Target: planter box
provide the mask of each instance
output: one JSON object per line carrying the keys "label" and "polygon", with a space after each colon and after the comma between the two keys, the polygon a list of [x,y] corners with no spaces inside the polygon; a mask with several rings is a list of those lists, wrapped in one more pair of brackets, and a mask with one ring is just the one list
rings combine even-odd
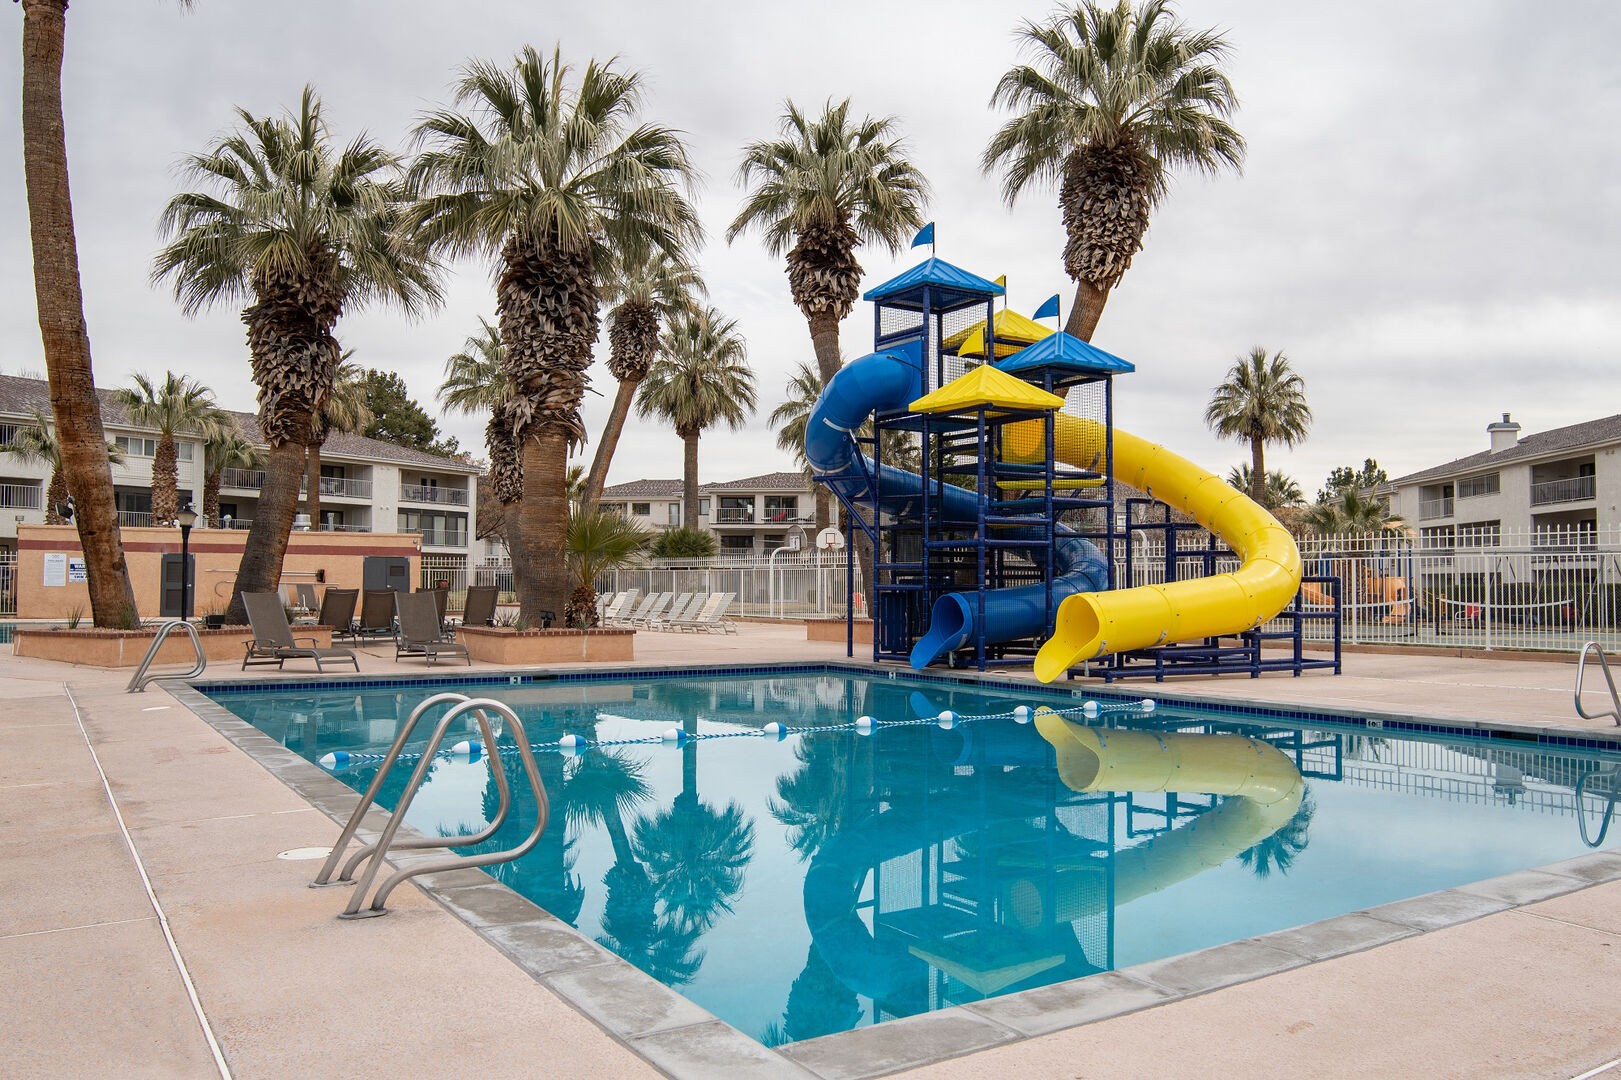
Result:
{"label": "planter box", "polygon": [[[843,643],[847,641],[846,623],[843,618],[837,619],[809,619],[805,620],[806,630],[806,640]],[[871,619],[858,619],[854,623],[854,642],[859,643],[871,644],[873,640],[873,623]]]}
{"label": "planter box", "polygon": [[464,627],[457,632],[475,661],[512,666],[577,662],[622,662],[634,660],[635,631],[630,629],[606,629],[580,630],[567,629],[521,630],[503,627]]}
{"label": "planter box", "polygon": [[[58,628],[27,629],[18,627],[14,632],[14,655],[103,668],[133,668],[139,664],[151,644],[155,631],[87,628],[72,629]],[[212,630],[198,629],[205,654],[211,662],[240,662],[244,653],[244,642],[253,636],[248,626],[237,626]],[[194,655],[189,639],[183,631],[176,631],[168,637],[154,662],[160,666],[192,663]],[[296,638],[315,638],[317,646],[331,645],[331,629],[297,626],[292,629]]]}

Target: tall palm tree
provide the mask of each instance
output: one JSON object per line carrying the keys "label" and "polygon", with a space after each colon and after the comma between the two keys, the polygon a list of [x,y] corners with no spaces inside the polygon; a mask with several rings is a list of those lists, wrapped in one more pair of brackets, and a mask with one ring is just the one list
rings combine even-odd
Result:
{"label": "tall palm tree", "polygon": [[204,486],[203,513],[209,528],[220,528],[222,524],[220,512],[219,495],[223,472],[227,469],[257,470],[264,468],[264,450],[248,438],[236,424],[230,423],[222,426],[205,441],[203,452]]}
{"label": "tall palm tree", "polygon": [[637,403],[639,416],[664,419],[684,442],[683,491],[683,521],[698,521],[698,440],[704,430],[724,422],[734,430],[741,429],[757,404],[753,374],[747,364],[746,345],[734,320],[726,318],[711,307],[678,315],[664,334],[664,353],[654,362],[642,384]]}
{"label": "tall palm tree", "polygon": [[[1269,510],[1285,507],[1303,506],[1305,502],[1304,492],[1295,479],[1279,470],[1269,470],[1266,475],[1261,505]],[[1249,464],[1231,467],[1225,479],[1229,485],[1239,490],[1248,491],[1252,485],[1252,469]]]}
{"label": "tall palm tree", "polygon": [[[54,430],[51,417],[42,410],[36,409],[32,412],[33,426],[18,429],[9,443],[0,446],[0,452],[14,457],[24,464],[45,466],[51,471],[46,493],[46,524],[60,525],[66,522],[57,508],[67,503],[70,491],[65,474],[61,447]],[[104,442],[105,460],[111,464],[121,464],[124,459],[122,452],[112,441]]]}
{"label": "tall palm tree", "polygon": [[691,307],[698,298],[707,297],[707,289],[697,269],[682,256],[666,252],[632,253],[616,252],[602,286],[603,300],[614,305],[609,315],[609,372],[618,382],[618,389],[586,482],[583,499],[588,508],[598,503],[616,448],[638,386],[657,354],[662,320],[667,320],[677,311]]}
{"label": "tall palm tree", "polygon": [[728,244],[750,228],[759,229],[771,255],[786,255],[792,299],[807,319],[822,383],[828,382],[840,367],[839,324],[858,300],[861,269],[854,252],[861,243],[878,243],[894,255],[922,224],[930,189],[923,175],[906,159],[905,141],[897,136],[894,118],[852,120],[848,98],[839,103],[827,102],[820,117],[810,120],[790,99],[779,125],[779,138],[747,145],[736,179],[747,190],[744,205],[726,232]]}
{"label": "tall palm tree", "polygon": [[177,465],[178,449],[175,437],[177,433],[199,434],[206,440],[232,422],[222,414],[210,389],[188,376],[168,371],[160,385],[141,372],[131,377],[135,386],[115,389],[112,395],[114,401],[124,409],[133,424],[158,429],[159,435],[152,463],[151,501],[153,526],[172,526],[179,506]]}
{"label": "tall palm tree", "polygon": [[317,438],[306,449],[305,477],[306,493],[306,509],[312,529],[321,529],[321,450],[328,435],[333,432],[360,433],[372,422],[374,415],[368,403],[367,384],[364,370],[349,360],[352,350],[343,353],[329,394],[317,412]]}
{"label": "tall palm tree", "polygon": [[565,476],[568,451],[586,439],[579,411],[598,328],[599,278],[609,248],[683,251],[702,231],[686,194],[694,177],[687,150],[675,130],[636,121],[644,97],[641,77],[591,60],[577,80],[556,49],[549,60],[528,47],[509,65],[474,60],[464,67],[454,93],[454,107],[430,112],[416,127],[417,156],[410,171],[413,184],[424,193],[412,215],[422,239],[453,256],[481,254],[498,260],[497,307],[505,370],[512,390],[501,416],[521,456],[523,490],[514,563],[522,616],[538,620],[541,609],[563,610],[570,587],[565,558],[567,511]]}
{"label": "tall palm tree", "polygon": [[1255,502],[1264,504],[1266,472],[1264,462],[1264,444],[1276,442],[1292,447],[1306,438],[1313,416],[1306,402],[1304,381],[1281,350],[1269,359],[1265,348],[1258,346],[1234,362],[1223,383],[1215,388],[1205,414],[1205,423],[1219,436],[1249,442],[1251,451],[1249,495]]}
{"label": "tall palm tree", "polygon": [[810,364],[801,361],[793,371],[785,388],[785,400],[774,409],[767,420],[777,433],[776,440],[777,446],[792,457],[809,483],[814,484],[815,528],[818,533],[829,526],[831,519],[829,496],[825,486],[813,483],[813,471],[805,454],[805,436],[810,414],[821,394],[823,383],[819,374]]}
{"label": "tall palm tree", "polygon": [[175,296],[188,316],[218,301],[250,301],[240,316],[247,326],[252,375],[258,387],[260,429],[268,445],[266,476],[227,614],[228,621],[244,619],[240,594],[277,589],[309,448],[322,438],[320,411],[330,394],[342,353],[332,331],[342,311],[371,300],[394,304],[411,316],[440,301],[437,264],[399,223],[406,198],[396,155],[363,136],[335,149],[316,91],[305,86],[297,112],[280,118],[259,117],[238,108],[239,128],[221,137],[208,151],[185,159],[184,173],[210,190],[176,195],[164,210],[160,228],[171,240],[156,257],[153,280],[172,278]]}
{"label": "tall palm tree", "polygon": [[596,601],[595,582],[603,573],[641,562],[655,539],[651,531],[617,513],[601,511],[582,502],[571,504],[571,513],[568,525],[568,558],[575,585],[564,613],[564,625],[588,629],[596,624]]}
{"label": "tall palm tree", "polygon": [[1304,522],[1312,531],[1326,535],[1367,535],[1398,528],[1405,523],[1402,518],[1390,514],[1387,499],[1365,494],[1352,487],[1341,491],[1335,500],[1317,503],[1308,508],[1304,516]]}
{"label": "tall palm tree", "polygon": [[118,525],[113,485],[106,457],[106,436],[95,389],[89,339],[85,318],[69,182],[61,88],[68,0],[24,0],[22,43],[22,121],[24,169],[37,309],[55,427],[63,433],[59,453],[62,478],[77,507],[74,519],[85,561],[93,622],[98,628],[135,626],[139,618]]}
{"label": "tall palm tree", "polygon": [[1191,28],[1172,14],[1169,0],[1106,3],[1085,0],[1041,23],[1025,22],[1016,33],[1033,63],[1014,67],[1000,78],[990,102],[1016,113],[992,138],[981,159],[985,173],[1001,169],[1003,198],[1011,207],[1029,185],[1057,186],[1066,238],[1063,263],[1078,287],[1065,330],[1090,341],[1108,297],[1140,248],[1153,210],[1167,192],[1171,173],[1183,168],[1210,175],[1242,166],[1246,142],[1228,122],[1238,103],[1223,65],[1229,49],[1222,33]]}

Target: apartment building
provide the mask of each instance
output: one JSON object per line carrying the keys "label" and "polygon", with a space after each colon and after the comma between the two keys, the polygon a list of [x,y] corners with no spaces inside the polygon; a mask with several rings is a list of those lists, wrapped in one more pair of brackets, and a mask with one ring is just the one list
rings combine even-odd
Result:
{"label": "apartment building", "polygon": [[[765,554],[785,544],[794,528],[809,530],[814,520],[814,491],[801,472],[777,472],[699,486],[699,526],[716,533],[721,554]],[[600,506],[618,512],[651,528],[664,529],[680,526],[682,511],[682,480],[644,479],[606,487]]]}
{"label": "apartment building", "polygon": [[[476,488],[477,466],[356,435],[332,433],[322,449],[319,522],[308,522],[308,528],[336,532],[419,534],[424,553],[465,559],[476,534]],[[98,390],[107,436],[123,450],[123,463],[111,466],[120,524],[135,527],[151,525],[151,478],[158,433],[132,423],[107,390]],[[17,524],[44,522],[48,468],[0,454],[0,551],[16,549]],[[42,380],[0,375],[0,445],[8,445],[19,431],[32,427],[35,408],[50,414],[48,385]],[[250,527],[265,478],[261,470],[229,469],[222,474],[220,501],[223,528],[244,529]],[[183,435],[177,438],[180,502],[203,506],[203,445],[197,437]],[[263,445],[254,413],[229,413],[249,438]]]}
{"label": "apartment building", "polygon": [[1418,530],[1427,547],[1492,546],[1504,535],[1560,542],[1589,540],[1621,523],[1621,414],[1521,437],[1521,427],[1507,413],[1487,427],[1488,449],[1389,482],[1393,511]]}

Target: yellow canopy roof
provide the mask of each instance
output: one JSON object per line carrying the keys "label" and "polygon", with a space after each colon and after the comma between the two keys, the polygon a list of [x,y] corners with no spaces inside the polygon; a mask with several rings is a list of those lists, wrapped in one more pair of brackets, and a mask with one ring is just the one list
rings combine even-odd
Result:
{"label": "yellow canopy roof", "polygon": [[950,413],[986,407],[1025,410],[1053,410],[1064,406],[1064,399],[989,365],[981,365],[925,396],[912,402],[909,408],[915,413]]}
{"label": "yellow canopy roof", "polygon": [[[994,314],[993,319],[996,341],[996,356],[1000,358],[1011,354],[1050,335],[1053,331],[1010,309],[1002,309]],[[981,321],[946,338],[942,346],[948,352],[955,350],[957,355],[967,357],[982,357],[985,352],[984,336],[985,322]]]}

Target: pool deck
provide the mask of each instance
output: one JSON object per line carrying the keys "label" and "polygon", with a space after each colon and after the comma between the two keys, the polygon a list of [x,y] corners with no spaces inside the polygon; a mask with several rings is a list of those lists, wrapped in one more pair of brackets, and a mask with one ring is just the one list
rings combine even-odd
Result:
{"label": "pool deck", "polygon": [[[1244,1076],[1536,1077],[1621,1076],[1621,853],[1611,847],[1566,873],[1527,872],[1453,893],[1477,917],[1420,934],[1427,916],[1364,915],[1361,942],[1305,964],[1311,942],[1245,943],[1021,996],[1011,1005],[982,1004],[969,1018],[932,1014],[774,1052],[738,1053],[717,1022],[678,1009],[648,1013],[634,1036],[614,1035],[545,977],[522,969],[454,913],[410,884],[394,893],[389,918],[342,923],[334,917],[346,893],[305,887],[319,863],[278,858],[278,853],[331,845],[340,826],[159,686],[128,696],[127,674],[17,658],[0,646],[0,675],[10,707],[0,712],[0,820],[9,847],[0,876],[0,1076],[208,1077],[229,1073],[239,1077],[375,1076],[744,1077]],[[1345,673],[1128,683],[1118,690],[1511,723],[1571,732],[1613,733],[1612,725],[1579,720],[1571,709],[1575,664],[1347,653]],[[637,664],[843,661],[844,646],[807,642],[798,624],[748,624],[734,637],[640,633]],[[621,1016],[649,999],[606,964],[587,995]],[[1212,962],[1249,980],[1160,1005],[1178,985],[1209,987]],[[1075,988],[1107,981],[1115,1004],[1134,997],[1140,1010],[1100,1020],[1096,995]],[[424,670],[376,647],[362,654],[363,675]],[[234,665],[216,665],[210,677],[235,676]]]}

